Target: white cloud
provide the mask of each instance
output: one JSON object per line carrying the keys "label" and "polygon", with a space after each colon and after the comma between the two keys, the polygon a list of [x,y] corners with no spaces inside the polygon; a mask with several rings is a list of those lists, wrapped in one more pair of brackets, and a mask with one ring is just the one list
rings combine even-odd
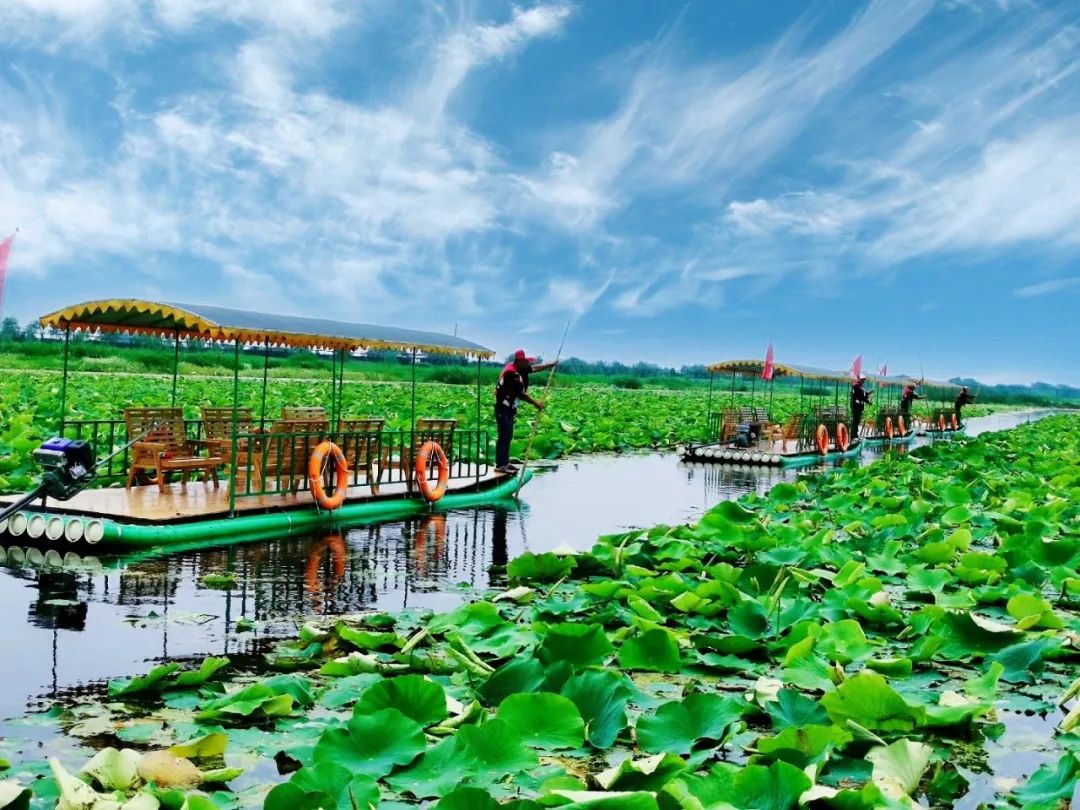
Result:
{"label": "white cloud", "polygon": [[549,213],[564,224],[591,227],[633,199],[687,187],[708,198],[717,196],[734,177],[752,171],[789,144],[823,102],[840,91],[917,24],[932,8],[931,0],[900,3],[874,0],[849,26],[818,48],[798,50],[794,33],[747,67],[726,59],[702,65],[682,65],[678,38],[672,37],[650,52],[635,72],[617,110],[610,117],[587,125],[571,136],[581,146],[554,151],[545,173],[526,179],[526,185]]}
{"label": "white cloud", "polygon": [[1015,289],[1013,293],[1016,298],[1028,298],[1035,297],[1077,288],[1080,287],[1080,277],[1071,277],[1067,278],[1055,279],[1029,285]]}

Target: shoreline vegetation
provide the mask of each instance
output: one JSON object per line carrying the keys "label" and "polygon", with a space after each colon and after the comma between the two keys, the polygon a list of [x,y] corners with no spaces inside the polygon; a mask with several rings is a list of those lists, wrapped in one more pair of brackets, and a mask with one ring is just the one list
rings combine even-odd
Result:
{"label": "shoreline vegetation", "polygon": [[662,526],[600,538],[589,553],[526,553],[509,562],[503,589],[479,594],[450,612],[374,613],[309,624],[270,651],[259,669],[236,667],[226,659],[161,664],[144,676],[112,682],[106,696],[25,720],[55,734],[60,757],[47,766],[33,743],[15,752],[0,796],[22,797],[22,806],[114,810],[211,810],[216,807],[488,809],[655,810],[951,807],[962,799],[973,806],[1049,810],[1066,806],[1080,775],[1080,678],[1080,416],[1067,414],[972,439],[962,438],[776,485],[767,493],[719,503],[694,525]]}

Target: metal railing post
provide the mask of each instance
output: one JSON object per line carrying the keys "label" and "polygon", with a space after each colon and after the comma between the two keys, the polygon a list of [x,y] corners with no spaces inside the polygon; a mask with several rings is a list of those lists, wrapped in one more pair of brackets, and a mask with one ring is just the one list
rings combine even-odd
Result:
{"label": "metal railing post", "polygon": [[171,406],[175,408],[177,394],[179,353],[180,330],[176,328],[174,340],[174,360],[172,380],[171,399]]}
{"label": "metal railing post", "polygon": [[65,322],[65,331],[62,368],[62,381],[60,399],[59,434],[62,436],[64,431],[66,411],[66,395],[68,378],[69,360],[69,350],[71,327],[69,322]]}
{"label": "metal railing post", "polygon": [[231,435],[230,470],[229,485],[229,517],[235,517],[238,444],[237,432],[238,428],[239,382],[240,341],[237,337],[234,341],[234,364],[233,401]]}

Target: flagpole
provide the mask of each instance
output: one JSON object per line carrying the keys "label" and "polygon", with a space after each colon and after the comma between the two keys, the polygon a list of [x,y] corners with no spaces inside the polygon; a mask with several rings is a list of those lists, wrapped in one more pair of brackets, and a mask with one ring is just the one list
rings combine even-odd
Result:
{"label": "flagpole", "polygon": [[15,231],[8,237],[0,241],[0,320],[3,316],[3,309],[5,297],[6,279],[11,250],[16,236],[20,230],[17,226]]}

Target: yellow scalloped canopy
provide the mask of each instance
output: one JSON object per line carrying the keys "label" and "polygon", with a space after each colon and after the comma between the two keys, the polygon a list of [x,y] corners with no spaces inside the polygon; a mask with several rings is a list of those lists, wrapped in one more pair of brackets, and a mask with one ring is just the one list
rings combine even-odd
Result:
{"label": "yellow scalloped canopy", "polygon": [[221,342],[234,342],[305,348],[341,349],[350,351],[360,348],[421,351],[464,356],[492,357],[495,353],[488,348],[452,335],[394,327],[246,311],[210,305],[194,305],[127,299],[113,299],[80,303],[43,316],[39,320],[43,326],[65,329],[166,336]]}
{"label": "yellow scalloped canopy", "polygon": [[[778,363],[774,363],[774,376],[793,376],[807,379],[852,382],[851,374],[812,367]],[[720,362],[706,367],[710,373],[732,373],[753,376],[761,376],[764,366],[764,361],[760,359],[752,360],[733,360]]]}

